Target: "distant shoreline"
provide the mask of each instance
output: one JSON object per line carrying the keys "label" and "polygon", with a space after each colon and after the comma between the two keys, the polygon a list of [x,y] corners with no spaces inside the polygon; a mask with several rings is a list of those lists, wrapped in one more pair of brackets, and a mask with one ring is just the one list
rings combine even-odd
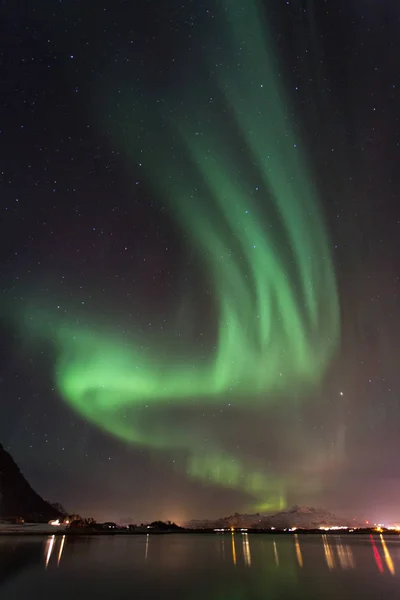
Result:
{"label": "distant shoreline", "polygon": [[333,531],[324,531],[317,529],[307,529],[294,531],[249,529],[245,532],[238,530],[215,531],[207,529],[203,530],[199,529],[193,530],[188,529],[159,531],[153,530],[130,531],[128,530],[99,531],[81,528],[83,530],[57,530],[53,532],[27,531],[16,531],[0,532],[0,538],[11,537],[53,537],[51,536],[61,537],[65,536],[72,537],[91,537],[114,536],[145,536],[149,535],[153,536],[162,535],[217,535],[221,536],[234,534],[241,535],[291,536],[300,535],[339,536],[370,535],[377,534],[394,535],[399,536],[399,532],[390,530],[377,531],[373,529],[356,529],[351,532],[347,530]]}

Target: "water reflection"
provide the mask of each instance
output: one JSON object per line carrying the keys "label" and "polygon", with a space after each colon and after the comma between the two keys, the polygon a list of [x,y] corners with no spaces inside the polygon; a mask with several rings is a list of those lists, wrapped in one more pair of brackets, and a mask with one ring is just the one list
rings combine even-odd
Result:
{"label": "water reflection", "polygon": [[[284,562],[280,559],[280,545],[287,549],[287,543],[290,538],[281,537],[276,539],[264,538],[255,536],[253,537],[247,533],[242,533],[242,551],[238,554],[237,543],[237,534],[231,532],[231,544],[232,562],[234,566],[243,564],[249,568],[252,564],[252,557],[250,545],[250,541],[256,540],[268,544],[272,553],[275,566],[286,568],[290,560],[289,555],[283,556]],[[325,562],[329,570],[339,569],[344,570],[356,569],[356,564],[352,548],[349,543],[345,543],[343,539],[339,537],[332,538],[325,534],[320,537],[312,539],[313,543],[322,544]],[[304,537],[294,534],[293,538],[296,560],[298,567],[303,568],[305,567],[312,568],[313,564],[312,560],[307,565],[307,551],[305,557],[301,542],[310,538]],[[380,538],[384,560],[388,570],[391,575],[395,575],[395,566],[387,545],[381,533]],[[384,565],[375,542],[371,534],[370,541],[373,551],[374,560],[380,572],[384,573]],[[220,549],[219,553],[223,560],[225,559],[225,540],[222,536]]]}
{"label": "water reflection", "polygon": [[250,567],[251,565],[251,555],[250,548],[249,537],[247,533],[243,533],[243,553],[244,559],[246,566]]}
{"label": "water reflection", "polygon": [[339,540],[336,543],[337,554],[339,559],[339,563],[342,569],[350,569],[354,568],[354,560],[352,551],[350,546],[342,544]]}
{"label": "water reflection", "polygon": [[66,536],[64,535],[61,540],[58,556],[57,565],[58,567],[60,564],[63,552],[66,539]]}
{"label": "water reflection", "polygon": [[[283,537],[272,538],[257,536],[253,537],[247,533],[242,532],[241,537],[242,544],[238,551],[239,538],[237,533],[232,532],[230,541],[222,535],[217,546],[220,559],[224,563],[226,556],[226,542],[230,547],[232,557],[231,562],[234,566],[241,565],[252,567],[252,554],[250,543],[261,542],[269,546],[269,554],[272,549],[273,562],[276,568],[286,568],[290,562],[290,557],[288,551],[288,543],[294,543],[296,562],[299,568],[312,568],[314,561],[309,558],[307,550],[310,538],[294,534],[292,539]],[[318,545],[322,543],[324,559],[329,571],[338,568],[344,570],[355,569],[356,565],[351,545],[344,542],[343,537],[332,538],[325,534],[318,538],[314,538],[312,543]],[[369,538],[370,548],[372,548],[374,561],[379,573],[385,573],[385,567],[393,577],[396,573],[395,566],[388,545],[381,533],[376,540],[371,534]],[[53,561],[53,555],[58,556],[54,562],[59,568],[64,553],[67,540],[65,535],[59,537],[52,535],[47,538],[44,549],[44,556],[45,570]],[[151,537],[148,533],[145,538],[144,551],[144,561],[149,562],[149,546]],[[77,546],[79,540],[74,540]],[[175,558],[171,562],[175,565]],[[282,549],[286,550],[283,554]]]}
{"label": "water reflection", "polygon": [[0,538],[0,588],[8,581],[17,578],[25,570],[38,568],[41,569],[43,564],[43,540],[40,538],[32,537],[28,542],[19,538]]}
{"label": "water reflection", "polygon": [[221,542],[220,553],[221,551],[221,555],[223,562],[225,559],[225,537],[223,536],[220,537]]}
{"label": "water reflection", "polygon": [[382,534],[380,534],[380,538],[382,547],[383,549],[385,561],[388,569],[392,576],[396,575],[395,574],[395,570],[393,562],[389,551],[385,541]]}
{"label": "water reflection", "polygon": [[231,543],[232,547],[232,555],[233,563],[236,567],[237,562],[237,558],[235,540],[235,535],[232,531],[231,537],[232,539]]}
{"label": "water reflection", "polygon": [[54,548],[55,541],[55,537],[54,535],[50,537],[47,540],[45,548],[45,567],[47,570],[47,568],[49,564],[52,553]]}
{"label": "water reflection", "polygon": [[296,556],[298,564],[300,567],[301,569],[303,566],[303,559],[302,555],[299,541],[298,536],[298,534],[295,534],[295,544]]}
{"label": "water reflection", "polygon": [[374,557],[376,565],[380,573],[384,572],[383,564],[381,559],[373,537],[371,533],[370,538]]}
{"label": "water reflection", "polygon": [[275,539],[274,539],[273,543],[273,547],[275,562],[277,567],[279,567],[279,559],[277,547]]}
{"label": "water reflection", "polygon": [[[400,558],[400,537],[331,535],[275,535],[271,536],[231,533],[219,537],[211,535],[70,537],[26,538],[0,539],[0,597],[22,600],[30,594],[43,600],[70,600],[71,596],[83,599],[93,595],[98,600],[105,600],[115,596],[122,600],[132,598],[138,589],[146,590],[146,600],[157,600],[159,596],[159,582],[162,581],[164,594],[177,600],[191,596],[192,600],[212,599],[255,600],[266,597],[270,600],[296,599],[352,600],[359,597],[367,597],[374,600],[396,596],[396,576],[399,571],[396,563]],[[148,552],[151,538],[152,552]]]}
{"label": "water reflection", "polygon": [[334,556],[329,543],[326,535],[324,534],[322,537],[324,552],[326,563],[329,569],[331,570],[335,568],[335,563]]}
{"label": "water reflection", "polygon": [[[44,550],[45,569],[47,569],[50,563],[52,555],[55,549],[58,540],[60,539],[54,535],[47,538]],[[61,560],[66,542],[66,537],[64,534],[59,541],[59,547],[57,559],[57,567],[60,567]]]}

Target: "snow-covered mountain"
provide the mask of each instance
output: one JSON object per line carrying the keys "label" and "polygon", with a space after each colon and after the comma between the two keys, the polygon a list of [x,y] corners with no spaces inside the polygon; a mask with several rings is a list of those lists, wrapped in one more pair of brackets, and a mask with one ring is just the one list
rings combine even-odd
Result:
{"label": "snow-covered mountain", "polygon": [[276,514],[267,516],[262,518],[258,525],[261,528],[274,527],[278,529],[291,528],[315,529],[324,526],[330,527],[335,526],[347,526],[351,524],[346,520],[324,509],[299,506],[296,505],[288,511],[283,511]]}
{"label": "snow-covered mountain", "polygon": [[295,528],[308,529],[315,529],[324,526],[328,527],[337,526],[350,526],[351,524],[348,519],[342,518],[324,509],[300,506],[295,505],[289,510],[270,515],[250,514],[242,514],[236,513],[233,515],[215,520],[204,520],[192,521],[186,524],[186,527],[195,529],[206,528],[248,528],[267,529],[273,527],[277,529]]}

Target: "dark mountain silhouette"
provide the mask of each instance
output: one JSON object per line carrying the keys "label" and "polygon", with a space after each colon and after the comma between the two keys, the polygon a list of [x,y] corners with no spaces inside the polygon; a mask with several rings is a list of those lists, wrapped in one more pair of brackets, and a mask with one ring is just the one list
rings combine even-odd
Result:
{"label": "dark mountain silhouette", "polygon": [[47,502],[33,490],[21,472],[19,468],[9,453],[0,445],[0,519],[22,518],[26,521],[33,522],[46,522],[63,516],[58,508]]}
{"label": "dark mountain silhouette", "polygon": [[51,506],[61,515],[67,518],[68,514],[64,508],[60,503],[51,503]]}

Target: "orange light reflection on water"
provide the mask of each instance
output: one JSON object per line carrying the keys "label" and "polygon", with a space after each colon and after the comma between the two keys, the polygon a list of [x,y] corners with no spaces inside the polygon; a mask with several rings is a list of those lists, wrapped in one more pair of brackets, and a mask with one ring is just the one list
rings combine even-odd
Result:
{"label": "orange light reflection on water", "polygon": [[232,548],[232,555],[233,563],[236,567],[237,561],[236,551],[235,540],[235,535],[233,531],[231,535],[232,541],[231,540]]}
{"label": "orange light reflection on water", "polygon": [[393,562],[388,548],[382,534],[380,534],[380,538],[382,547],[383,549],[385,561],[388,569],[392,576],[396,575],[395,574],[395,570]]}
{"label": "orange light reflection on water", "polygon": [[335,563],[334,556],[333,554],[326,535],[324,534],[322,537],[324,549],[325,558],[328,568],[331,570],[335,568]]}
{"label": "orange light reflection on water", "polygon": [[61,540],[60,545],[58,556],[57,565],[58,567],[60,564],[66,540],[66,536],[64,535]]}
{"label": "orange light reflection on water", "polygon": [[300,567],[301,569],[303,566],[303,559],[299,541],[298,536],[299,535],[295,534],[295,547],[297,560],[298,564]]}

